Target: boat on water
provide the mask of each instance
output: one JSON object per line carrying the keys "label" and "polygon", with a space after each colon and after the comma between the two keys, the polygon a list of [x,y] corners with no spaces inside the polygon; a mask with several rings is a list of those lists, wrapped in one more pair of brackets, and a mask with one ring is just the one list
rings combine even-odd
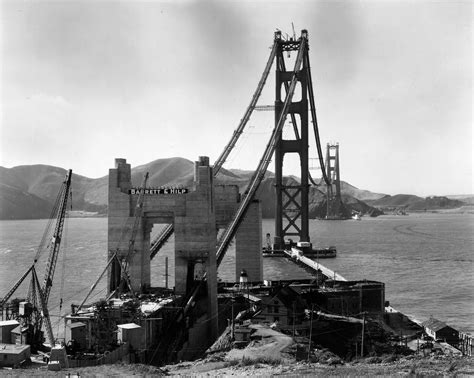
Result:
{"label": "boat on water", "polygon": [[290,251],[293,256],[298,255],[297,254],[314,258],[335,258],[337,255],[337,251],[335,246],[324,247],[318,248],[314,248],[310,242],[299,242],[295,243],[291,241],[289,243],[285,243],[285,250],[275,250],[269,247],[264,247],[262,251],[263,257],[273,257],[288,256],[284,251]]}

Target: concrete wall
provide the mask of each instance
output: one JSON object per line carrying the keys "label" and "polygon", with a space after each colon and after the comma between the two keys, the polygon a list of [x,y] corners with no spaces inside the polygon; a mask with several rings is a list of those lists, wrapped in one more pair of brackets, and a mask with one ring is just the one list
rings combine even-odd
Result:
{"label": "concrete wall", "polygon": [[[135,211],[139,195],[128,194],[132,186],[131,179],[131,168],[125,159],[116,159],[116,167],[109,170],[108,222],[108,257],[112,256],[114,252],[118,252],[119,258],[125,258],[129,252],[129,243],[135,221]],[[162,196],[145,196],[141,218],[139,219],[137,232],[129,266],[129,276],[134,291],[140,291],[150,285],[150,233],[154,223],[173,223],[174,210],[178,195],[164,195]],[[110,285],[110,271],[109,274],[109,293],[114,289]]]}
{"label": "concrete wall", "polygon": [[[115,169],[109,169],[109,176],[108,217],[108,259],[116,252],[121,260],[129,254],[129,241],[131,237],[134,223],[134,210],[138,196],[133,196],[127,193],[131,186],[131,168],[125,159],[116,159]],[[137,252],[132,254],[129,270],[129,274],[132,286],[135,291],[140,291],[142,288],[150,285],[150,267],[149,254]],[[145,235],[143,218],[141,219],[138,226],[138,230],[135,241],[134,250],[139,251],[145,250],[147,243],[149,248],[149,234]],[[109,292],[115,289],[110,286],[110,272],[109,274]]]}
{"label": "concrete wall", "polygon": [[214,185],[215,210],[216,226],[220,228],[226,227],[233,218],[238,208],[240,201],[240,194],[237,185]]}
{"label": "concrete wall", "polygon": [[236,252],[235,263],[236,281],[239,281],[241,271],[244,269],[247,273],[249,283],[250,282],[263,281],[262,229],[262,217],[260,203],[257,201],[253,201],[250,205],[244,218],[236,234]]}
{"label": "concrete wall", "polygon": [[[139,292],[150,285],[150,233],[154,223],[163,223],[174,224],[175,240],[175,289],[178,294],[184,294],[189,291],[192,284],[188,271],[196,264],[202,264],[206,270],[209,299],[209,313],[212,319],[217,313],[217,281],[216,260],[217,228],[226,226],[232,219],[240,203],[240,195],[237,186],[214,186],[212,168],[207,157],[201,157],[195,164],[194,189],[186,194],[160,195],[145,195],[142,214],[138,222],[138,230],[130,260],[128,271],[133,290]],[[109,170],[108,258],[116,252],[121,259],[125,259],[129,253],[129,243],[135,221],[134,214],[139,196],[128,192],[132,188],[131,177],[131,168],[125,159],[116,159],[114,169]],[[236,281],[239,280],[241,270],[246,269],[250,281],[261,281],[263,277],[261,209],[258,202],[252,202],[236,236]],[[114,291],[114,285],[110,282],[115,273],[109,271],[109,292]],[[215,323],[211,328],[217,330]]]}
{"label": "concrete wall", "polygon": [[217,278],[216,255],[216,224],[214,211],[213,184],[213,175],[208,158],[201,158],[195,165],[195,190],[186,195],[186,201],[175,208],[175,291],[179,294],[183,294],[192,289],[192,284],[186,280],[195,276],[188,276],[188,269],[193,269],[193,264],[204,264],[207,280],[207,301],[208,315],[211,320],[209,324],[209,331],[214,340],[217,336]]}

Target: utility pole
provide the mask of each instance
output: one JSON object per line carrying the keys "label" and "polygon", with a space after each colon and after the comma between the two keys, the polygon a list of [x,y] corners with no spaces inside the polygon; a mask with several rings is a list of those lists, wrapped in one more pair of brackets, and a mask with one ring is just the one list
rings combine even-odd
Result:
{"label": "utility pole", "polygon": [[293,339],[295,336],[295,328],[296,316],[295,311],[296,313],[295,307],[296,309],[296,302],[293,302]]}
{"label": "utility pole", "polygon": [[363,320],[362,329],[361,346],[361,357],[363,357],[364,349],[364,342],[365,324],[365,317],[366,313],[364,311],[363,313]]}
{"label": "utility pole", "polygon": [[314,304],[312,304],[311,307],[310,328],[310,334],[308,346],[308,358],[307,356],[308,361],[309,361],[311,349],[312,331],[313,318],[314,308]]}
{"label": "utility pole", "polygon": [[234,318],[234,304],[235,300],[234,297],[234,293],[232,293],[231,304],[231,339],[234,340],[234,333],[235,327]]}
{"label": "utility pole", "polygon": [[168,258],[166,255],[165,260],[165,288],[168,289],[168,275],[169,277],[168,270]]}

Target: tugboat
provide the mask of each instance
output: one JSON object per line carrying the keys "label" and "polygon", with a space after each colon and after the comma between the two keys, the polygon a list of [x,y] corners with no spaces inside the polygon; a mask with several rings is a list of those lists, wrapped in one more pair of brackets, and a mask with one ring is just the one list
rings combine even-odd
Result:
{"label": "tugboat", "polygon": [[337,254],[336,246],[331,246],[324,248],[313,248],[311,242],[299,242],[295,244],[297,245],[291,248],[292,255],[301,255],[310,257],[323,258],[335,258]]}
{"label": "tugboat", "polygon": [[[335,258],[337,255],[337,251],[335,246],[331,246],[323,248],[314,248],[310,242],[299,242],[295,243],[290,239],[285,242],[284,250],[291,251],[292,255],[296,256],[296,255],[320,258]],[[267,245],[263,247],[262,251],[263,257],[275,257],[286,256],[283,250],[274,250],[269,242],[269,234],[267,234]]]}

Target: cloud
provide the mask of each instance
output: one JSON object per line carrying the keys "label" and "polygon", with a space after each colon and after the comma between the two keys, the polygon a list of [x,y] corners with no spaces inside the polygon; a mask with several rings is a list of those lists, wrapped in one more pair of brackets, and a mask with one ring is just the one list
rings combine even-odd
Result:
{"label": "cloud", "polygon": [[59,108],[67,109],[68,108],[72,108],[73,105],[61,96],[59,95],[51,95],[43,93],[36,93],[26,99],[33,102],[38,103],[38,106],[45,106],[50,105]]}

